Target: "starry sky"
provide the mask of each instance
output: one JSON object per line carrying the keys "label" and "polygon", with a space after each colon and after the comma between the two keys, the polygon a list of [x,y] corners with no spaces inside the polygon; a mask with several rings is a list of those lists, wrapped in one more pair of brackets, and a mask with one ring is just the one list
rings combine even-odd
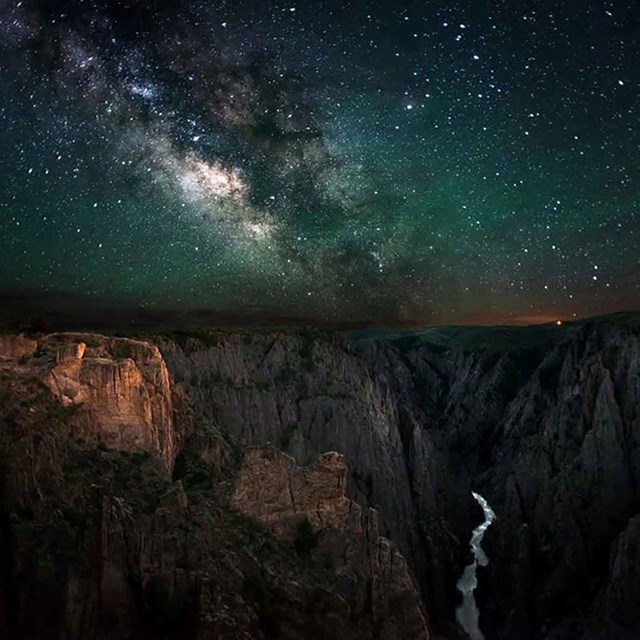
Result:
{"label": "starry sky", "polygon": [[247,310],[336,321],[400,323],[532,322],[640,308],[640,91],[640,7],[636,2],[552,1],[382,2],[352,1],[0,0],[0,291],[74,295],[150,308]]}

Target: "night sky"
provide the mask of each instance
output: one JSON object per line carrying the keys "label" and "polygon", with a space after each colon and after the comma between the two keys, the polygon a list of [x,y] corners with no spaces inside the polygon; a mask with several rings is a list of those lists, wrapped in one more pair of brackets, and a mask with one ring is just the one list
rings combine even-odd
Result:
{"label": "night sky", "polygon": [[161,0],[0,0],[0,291],[61,292],[153,308],[248,310],[335,320],[411,323],[540,321],[640,308],[640,6],[635,2],[554,1],[380,2],[233,2]]}

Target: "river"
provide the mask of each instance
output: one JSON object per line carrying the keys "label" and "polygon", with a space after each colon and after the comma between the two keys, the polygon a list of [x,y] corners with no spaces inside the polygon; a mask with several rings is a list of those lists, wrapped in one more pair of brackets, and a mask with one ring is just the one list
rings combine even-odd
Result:
{"label": "river", "polygon": [[473,530],[470,542],[470,546],[473,556],[473,562],[467,566],[457,584],[457,588],[463,596],[462,604],[456,609],[456,617],[458,622],[467,634],[471,640],[485,640],[479,626],[479,612],[476,602],[474,592],[477,586],[477,566],[487,566],[489,560],[480,545],[487,529],[497,517],[485,499],[479,494],[472,492],[474,498],[482,508],[484,515],[484,521]]}

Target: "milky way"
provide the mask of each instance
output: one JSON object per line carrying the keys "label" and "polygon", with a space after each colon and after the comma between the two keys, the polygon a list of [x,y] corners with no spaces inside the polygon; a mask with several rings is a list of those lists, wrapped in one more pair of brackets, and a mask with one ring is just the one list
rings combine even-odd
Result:
{"label": "milky way", "polygon": [[164,308],[261,309],[277,315],[301,315],[318,319],[418,323],[538,320],[575,317],[640,306],[639,150],[640,11],[635,3],[514,2],[171,2],[164,0],[0,0],[0,221],[0,289],[68,293]]}

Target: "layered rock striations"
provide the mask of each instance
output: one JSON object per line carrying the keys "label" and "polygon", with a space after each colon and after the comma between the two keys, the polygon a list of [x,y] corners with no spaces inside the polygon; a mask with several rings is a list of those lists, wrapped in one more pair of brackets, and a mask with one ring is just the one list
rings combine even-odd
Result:
{"label": "layered rock striations", "polygon": [[62,406],[76,409],[73,413],[73,426],[78,435],[94,443],[101,443],[110,448],[130,452],[150,452],[169,474],[177,452],[177,445],[188,429],[188,410],[186,400],[179,387],[172,386],[166,365],[157,347],[145,342],[123,338],[113,338],[91,334],[49,334],[36,341],[19,336],[0,336],[0,369],[31,375],[42,381]]}
{"label": "layered rock striations", "polygon": [[245,454],[232,497],[232,505],[242,513],[263,523],[279,540],[301,544],[307,543],[311,553],[338,574],[342,591],[367,612],[361,623],[361,633],[367,637],[386,638],[412,638],[426,640],[429,636],[426,623],[420,608],[420,600],[407,570],[406,562],[393,543],[380,535],[377,512],[372,509],[363,510],[358,504],[346,497],[347,469],[341,454],[330,452],[319,456],[308,470],[297,466],[293,458],[273,448],[250,448]]}
{"label": "layered rock striations", "polygon": [[[71,638],[99,630],[104,619],[121,620],[120,633],[136,628],[137,638],[177,624],[186,637],[384,637],[424,637],[426,618],[432,637],[464,638],[455,621],[456,580],[470,560],[467,541],[483,514],[470,495],[473,490],[485,496],[498,516],[482,543],[492,562],[478,571],[480,627],[488,638],[621,639],[640,635],[638,539],[640,509],[640,322],[632,315],[565,326],[515,330],[449,330],[360,339],[309,331],[173,333],[134,341],[81,333],[0,339],[3,477],[1,601],[7,612],[41,605]],[[30,558],[30,550],[42,545],[34,532],[48,531],[67,541],[81,561]],[[174,614],[169,625],[156,611],[166,597]],[[73,510],[89,514],[80,534]],[[23,612],[11,624],[19,630]]]}
{"label": "layered rock striations", "polygon": [[350,342],[334,336],[303,333],[234,334],[214,333],[200,339],[188,337],[159,344],[171,372],[182,382],[196,412],[214,421],[245,444],[275,443],[304,465],[329,448],[344,454],[350,471],[348,493],[358,502],[378,508],[384,532],[399,546],[421,591],[435,630],[451,638],[459,633],[453,620],[457,598],[454,581],[469,558],[465,542],[483,515],[470,498],[471,490],[480,491],[495,508],[499,523],[487,534],[486,545],[493,562],[480,576],[481,625],[491,636],[533,638],[543,633],[556,638],[627,636],[638,631],[638,621],[629,622],[629,606],[618,593],[635,591],[628,571],[622,588],[619,544],[633,535],[627,530],[640,508],[638,493],[639,329],[635,317],[622,317],[567,326],[507,331],[459,332],[463,339],[442,345],[410,335],[399,338]]}
{"label": "layered rock striations", "polygon": [[[10,638],[193,638],[198,640],[339,638],[394,639],[429,637],[418,594],[409,577],[404,560],[389,541],[379,536],[375,516],[345,498],[346,469],[337,454],[328,454],[297,484],[296,496],[322,495],[324,524],[318,527],[319,544],[304,542],[265,527],[240,497],[251,498],[250,462],[258,452],[250,449],[242,466],[243,451],[215,425],[187,413],[180,386],[171,381],[157,347],[142,342],[98,336],[65,334],[40,337],[31,343],[9,337],[10,347],[0,350],[0,636]],[[276,465],[263,468],[254,488],[280,487],[280,472]],[[329,476],[332,489],[321,481]]]}
{"label": "layered rock striations", "polygon": [[[463,566],[466,534],[459,541],[441,518],[430,519],[416,505],[422,498],[445,491],[448,501],[468,503],[467,487],[454,488],[450,486],[446,452],[434,444],[429,433],[420,426],[409,403],[401,402],[388,381],[377,374],[343,337],[331,334],[303,331],[267,333],[234,333],[214,332],[201,339],[189,337],[158,342],[172,375],[184,386],[195,414],[215,423],[245,446],[272,444],[293,456],[300,465],[309,465],[316,456],[332,449],[342,453],[350,471],[348,491],[355,500],[366,506],[374,506],[380,513],[383,532],[391,538],[405,557],[410,557],[412,576],[427,599],[431,599],[436,612],[455,608],[455,577],[437,569],[427,572],[429,556],[435,557],[435,546]],[[412,471],[419,463],[425,470],[416,476]],[[407,456],[417,460],[408,465]],[[442,565],[442,555],[435,562]]]}
{"label": "layered rock striations", "polygon": [[[501,503],[502,520],[497,524],[491,554],[500,560],[490,569],[487,608],[501,608],[499,616],[507,622],[499,627],[505,637],[546,626],[550,638],[596,637],[631,638],[640,631],[640,621],[629,616],[628,602],[611,595],[623,591],[632,596],[638,576],[637,561],[627,565],[625,578],[620,577],[620,551],[633,536],[634,524],[640,511],[640,342],[637,329],[596,322],[583,328],[571,341],[548,353],[534,374],[506,410],[505,415],[490,436],[494,443],[489,464],[479,479]],[[518,598],[505,584],[518,585]]]}

